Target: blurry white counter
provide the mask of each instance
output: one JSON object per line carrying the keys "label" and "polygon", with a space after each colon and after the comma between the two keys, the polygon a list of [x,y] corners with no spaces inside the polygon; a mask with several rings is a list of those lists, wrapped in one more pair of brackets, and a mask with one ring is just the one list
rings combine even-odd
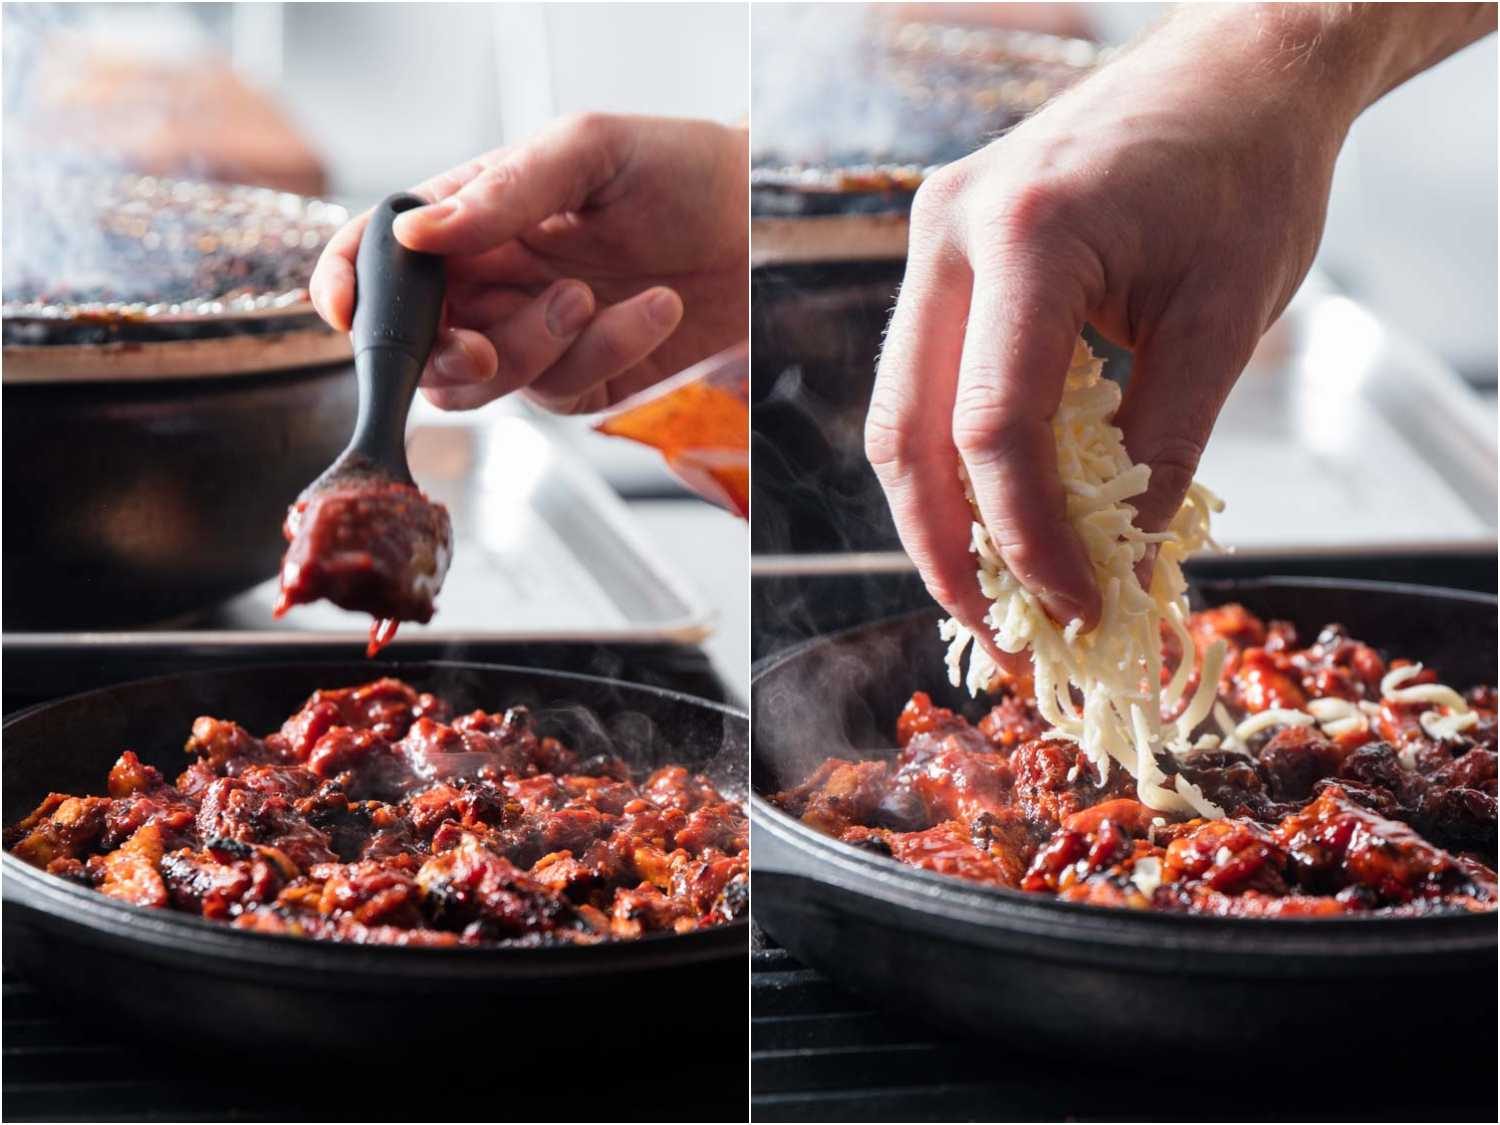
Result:
{"label": "blurry white counter", "polygon": [[731,694],[742,706],[748,698],[750,633],[748,571],[749,534],[747,522],[706,503],[692,499],[655,499],[627,501],[627,506],[638,531],[674,569],[685,585],[712,611],[711,632],[702,645]]}
{"label": "blurry white counter", "polygon": [[1496,430],[1493,406],[1421,347],[1382,325],[1357,303],[1336,295],[1313,279],[1267,336],[1228,399],[1200,465],[1197,477],[1228,500],[1226,511],[1214,521],[1219,541],[1244,553],[1360,552],[1492,546],[1496,531]]}

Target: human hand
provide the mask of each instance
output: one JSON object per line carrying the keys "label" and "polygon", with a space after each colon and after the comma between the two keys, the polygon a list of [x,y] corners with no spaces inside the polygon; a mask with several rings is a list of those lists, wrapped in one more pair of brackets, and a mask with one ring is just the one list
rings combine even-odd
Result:
{"label": "human hand", "polygon": [[1138,526],[1153,532],[1166,527],[1186,492],[1221,405],[1264,331],[1285,307],[1310,266],[1320,238],[1336,154],[1357,112],[1391,86],[1483,32],[1484,13],[1454,14],[1468,28],[1436,36],[1428,15],[1406,10],[1355,20],[1348,5],[1229,6],[1187,10],[1006,136],[927,179],[913,206],[907,270],[888,334],[866,427],[866,450],[887,494],[903,542],[935,599],[996,651],[980,624],[987,608],[968,549],[972,518],[957,472],[960,458],[970,478],[980,512],[1007,565],[1060,622],[1098,623],[1100,597],[1082,545],[1067,521],[1051,426],[1076,338],[1085,323],[1134,353],[1131,381],[1116,419],[1133,460],[1151,466],[1150,489],[1135,500]]}
{"label": "human hand", "polygon": [[[448,281],[445,322],[423,376],[423,394],[443,409],[471,409],[516,390],[559,413],[597,411],[744,338],[747,319],[747,238],[748,144],[744,130],[699,121],[590,114],[563,119],[522,145],[485,154],[412,189],[434,204],[405,213],[395,223],[396,238],[410,249],[445,255]],[[332,326],[349,330],[355,301],[354,259],[368,215],[360,215],[338,232],[325,249],[309,285],[315,307]]]}

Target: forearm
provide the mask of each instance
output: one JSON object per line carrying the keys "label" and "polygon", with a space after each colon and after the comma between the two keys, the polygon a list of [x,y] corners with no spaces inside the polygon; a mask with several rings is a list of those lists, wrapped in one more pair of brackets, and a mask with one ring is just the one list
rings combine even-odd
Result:
{"label": "forearm", "polygon": [[1345,129],[1363,110],[1397,86],[1495,30],[1497,5],[1490,3],[1259,3],[1216,5],[1181,5],[1162,29],[1163,34],[1186,37],[1221,59],[1237,56],[1256,78],[1315,91],[1321,109]]}

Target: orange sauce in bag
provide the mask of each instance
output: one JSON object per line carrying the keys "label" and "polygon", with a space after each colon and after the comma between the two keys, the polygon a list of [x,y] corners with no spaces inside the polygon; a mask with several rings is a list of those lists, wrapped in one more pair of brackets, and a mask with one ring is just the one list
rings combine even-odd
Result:
{"label": "orange sauce in bag", "polygon": [[596,422],[593,428],[604,434],[630,439],[655,448],[662,454],[669,468],[696,493],[744,518],[749,518],[748,366],[746,345],[741,343],[625,401]]}

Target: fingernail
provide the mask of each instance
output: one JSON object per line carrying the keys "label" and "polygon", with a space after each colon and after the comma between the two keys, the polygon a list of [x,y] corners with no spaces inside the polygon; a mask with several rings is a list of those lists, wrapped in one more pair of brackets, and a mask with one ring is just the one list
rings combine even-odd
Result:
{"label": "fingernail", "polygon": [[546,319],[548,330],[554,337],[561,338],[570,336],[581,330],[593,312],[593,303],[587,289],[579,285],[568,285],[561,288],[551,299],[546,310]]}
{"label": "fingernail", "polygon": [[1057,594],[1045,593],[1040,598],[1047,612],[1058,624],[1066,626],[1076,619],[1080,619],[1084,616],[1082,607],[1070,599]]}
{"label": "fingernail", "polygon": [[413,223],[430,224],[442,224],[458,210],[455,200],[449,199],[441,202],[398,214],[393,224],[393,229],[399,237],[404,231],[409,231]]}
{"label": "fingernail", "polygon": [[679,316],[679,303],[676,295],[669,291],[664,291],[654,294],[647,303],[648,313],[654,323],[660,327],[671,327],[675,325]]}
{"label": "fingernail", "polygon": [[474,381],[474,366],[466,350],[461,344],[453,343],[442,347],[433,360],[434,373],[445,383],[465,383]]}

